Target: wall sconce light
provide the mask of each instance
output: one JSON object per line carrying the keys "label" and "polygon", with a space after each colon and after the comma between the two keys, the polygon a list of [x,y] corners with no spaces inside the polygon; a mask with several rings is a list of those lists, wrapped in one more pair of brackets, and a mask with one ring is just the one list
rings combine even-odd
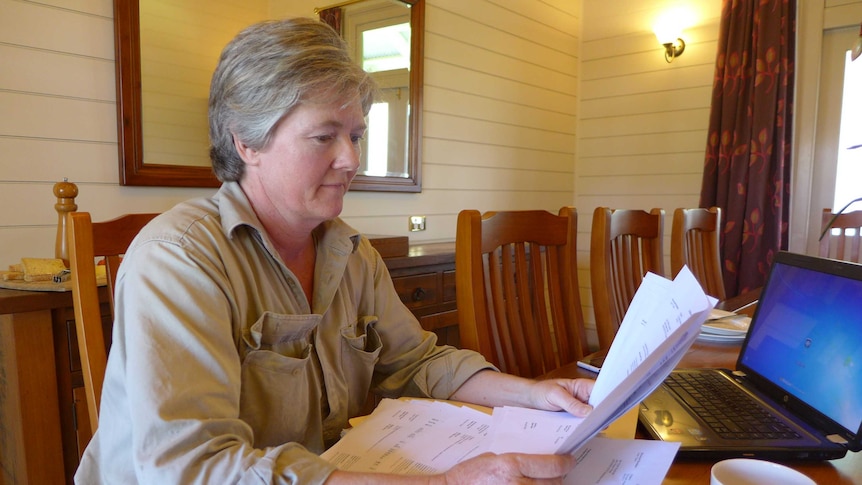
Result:
{"label": "wall sconce light", "polygon": [[663,45],[665,50],[664,55],[666,62],[670,63],[677,57],[681,56],[685,49],[685,43],[681,36],[681,30],[670,30],[660,31],[656,30],[656,36],[659,41],[659,43]]}
{"label": "wall sconce light", "polygon": [[664,46],[665,51],[664,55],[666,62],[671,63],[675,58],[681,56],[685,49],[685,43],[682,37],[682,27],[680,24],[681,19],[676,15],[669,12],[657,20],[653,28],[655,34],[660,44]]}
{"label": "wall sconce light", "polygon": [[680,56],[684,52],[685,48],[685,43],[682,38],[678,38],[672,42],[663,42],[662,45],[664,46],[665,50],[664,56],[667,63],[671,63],[675,58]]}

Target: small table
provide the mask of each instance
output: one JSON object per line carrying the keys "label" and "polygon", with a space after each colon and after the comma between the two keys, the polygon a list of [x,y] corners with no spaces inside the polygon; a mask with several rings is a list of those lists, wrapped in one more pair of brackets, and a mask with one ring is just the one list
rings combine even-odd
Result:
{"label": "small table", "polygon": [[[64,483],[66,479],[62,443],[62,417],[57,375],[58,357],[54,349],[64,349],[54,338],[55,329],[63,318],[62,314],[71,314],[71,297],[69,293],[35,292],[0,289],[0,483],[7,484],[29,483]],[[71,407],[62,410],[71,414]]]}
{"label": "small table", "polygon": [[[75,423],[75,414],[86,411],[83,383],[77,349],[71,293],[53,288],[37,291],[0,288],[0,485],[71,483],[83,444]],[[107,289],[103,286],[100,290],[100,301],[107,302]]]}

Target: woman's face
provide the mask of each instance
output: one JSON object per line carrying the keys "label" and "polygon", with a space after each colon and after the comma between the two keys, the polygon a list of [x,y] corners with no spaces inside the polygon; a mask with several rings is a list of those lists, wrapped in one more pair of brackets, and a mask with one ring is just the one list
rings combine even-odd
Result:
{"label": "woman's face", "polygon": [[246,163],[247,172],[240,183],[258,214],[265,222],[281,224],[286,223],[293,228],[314,228],[322,222],[338,216],[342,210],[344,197],[360,163],[359,142],[366,132],[366,124],[359,100],[347,104],[342,101],[330,103],[302,103],[278,124],[269,144],[258,152],[237,142],[237,148]]}

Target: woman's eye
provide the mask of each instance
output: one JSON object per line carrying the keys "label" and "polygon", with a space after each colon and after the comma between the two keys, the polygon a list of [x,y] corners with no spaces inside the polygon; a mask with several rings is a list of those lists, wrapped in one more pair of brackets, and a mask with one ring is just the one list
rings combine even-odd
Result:
{"label": "woman's eye", "polygon": [[334,137],[331,135],[328,134],[324,135],[319,135],[315,136],[315,138],[318,142],[322,142],[323,143],[331,141]]}
{"label": "woman's eye", "polygon": [[351,135],[351,139],[353,143],[353,144],[357,144],[361,142],[364,138],[364,135]]}

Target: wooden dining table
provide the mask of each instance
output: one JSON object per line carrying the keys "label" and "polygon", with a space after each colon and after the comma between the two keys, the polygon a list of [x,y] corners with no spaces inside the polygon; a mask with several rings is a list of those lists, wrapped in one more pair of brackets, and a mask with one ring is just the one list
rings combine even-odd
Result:
{"label": "wooden dining table", "polygon": [[[848,452],[846,456],[840,459],[825,461],[802,461],[780,462],[806,475],[820,485],[862,485],[862,452]],[[741,343],[720,343],[702,342],[698,340],[690,348],[677,366],[679,368],[721,368],[734,369],[739,352],[741,348]],[[666,485],[699,484],[709,484],[711,467],[715,464],[716,460],[691,460],[675,459],[662,483]],[[759,291],[756,290],[718,304],[718,308],[751,315],[754,310]],[[596,378],[595,374],[580,368],[574,362],[561,367],[543,376],[547,378],[568,377],[577,377]],[[636,438],[648,439],[644,432],[638,428]]]}

